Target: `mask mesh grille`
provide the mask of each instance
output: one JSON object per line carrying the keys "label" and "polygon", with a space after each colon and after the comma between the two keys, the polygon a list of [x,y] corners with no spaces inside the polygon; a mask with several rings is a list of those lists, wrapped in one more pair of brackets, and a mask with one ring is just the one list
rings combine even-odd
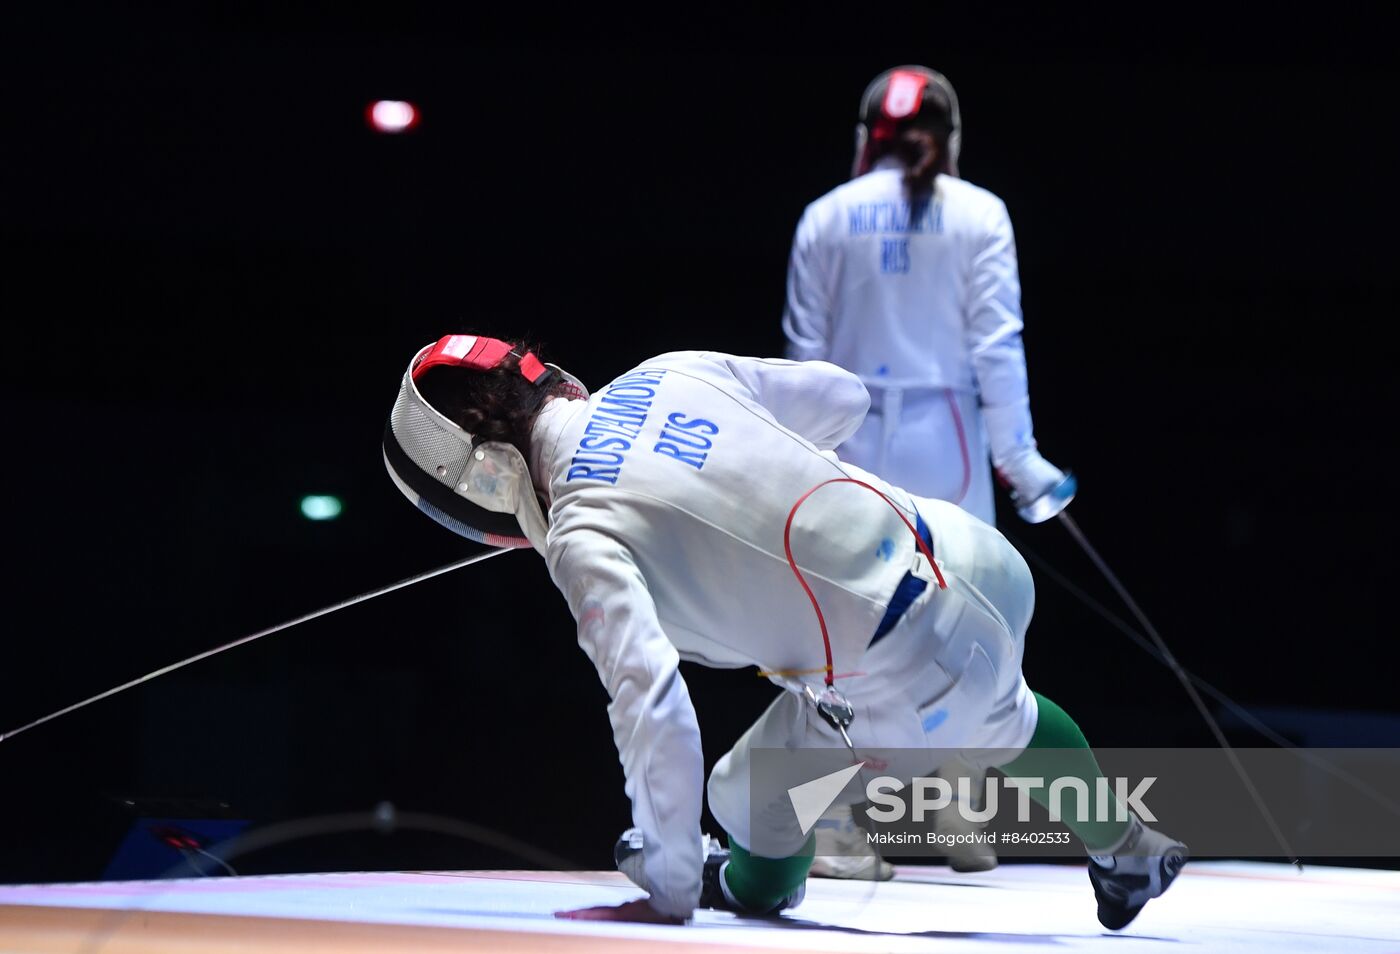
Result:
{"label": "mask mesh grille", "polygon": [[470,458],[471,446],[467,435],[448,431],[444,424],[432,416],[411,398],[407,381],[402,386],[391,416],[391,427],[400,445],[415,464],[446,486],[455,487]]}

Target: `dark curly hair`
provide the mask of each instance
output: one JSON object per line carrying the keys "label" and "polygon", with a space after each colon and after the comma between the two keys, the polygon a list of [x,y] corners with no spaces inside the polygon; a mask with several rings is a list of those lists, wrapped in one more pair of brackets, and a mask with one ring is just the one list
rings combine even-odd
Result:
{"label": "dark curly hair", "polygon": [[[945,89],[940,84],[932,83],[925,89],[921,106],[914,115],[894,121],[889,138],[877,138],[871,145],[870,163],[888,155],[894,155],[905,168],[904,184],[911,199],[916,201],[931,195],[938,173],[952,173],[953,159],[948,143],[954,130],[954,103]],[[871,111],[862,121],[872,130],[889,119]],[[877,99],[868,104],[871,110],[882,110]]]}
{"label": "dark curly hair", "polygon": [[477,442],[500,442],[513,445],[529,460],[531,427],[549,396],[568,396],[571,386],[556,372],[552,372],[552,378],[541,386],[527,380],[519,371],[520,356],[532,352],[543,361],[538,346],[523,342],[511,342],[512,352],[495,368],[486,372],[445,365],[431,368],[415,381],[418,390],[432,407],[473,435]]}
{"label": "dark curly hair", "polygon": [[948,144],[949,127],[942,125],[908,124],[900,128],[892,140],[875,144],[872,153],[872,161],[891,154],[898,158],[905,170],[904,183],[911,197],[917,200],[932,194],[936,174],[948,171]]}

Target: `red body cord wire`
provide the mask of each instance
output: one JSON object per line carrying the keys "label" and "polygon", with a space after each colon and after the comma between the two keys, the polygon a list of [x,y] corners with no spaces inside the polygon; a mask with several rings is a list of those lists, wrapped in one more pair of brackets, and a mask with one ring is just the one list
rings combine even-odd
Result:
{"label": "red body cord wire", "polygon": [[952,388],[946,388],[945,393],[948,400],[958,439],[963,467],[963,477],[958,496],[950,502],[961,506],[970,487],[971,471],[970,456],[963,421],[956,399],[956,394]]}
{"label": "red body cord wire", "polygon": [[795,515],[802,504],[818,490],[830,484],[841,483],[852,483],[872,491],[887,503],[901,519],[914,537],[917,546],[928,560],[941,589],[946,589],[946,583],[936,562],[932,550],[919,535],[915,526],[883,492],[867,483],[853,478],[833,478],[817,485],[802,495],[791,508],[784,530],[784,548],[789,564],[812,604],[818,620],[823,640],[826,660],[825,681],[828,686],[834,685],[834,665],[828,629],[816,597],[797,565],[792,553],[790,542],[790,534]]}

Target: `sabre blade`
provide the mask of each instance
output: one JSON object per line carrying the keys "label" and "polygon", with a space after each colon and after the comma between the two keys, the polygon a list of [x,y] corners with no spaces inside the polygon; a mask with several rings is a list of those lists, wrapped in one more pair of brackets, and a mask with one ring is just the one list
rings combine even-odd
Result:
{"label": "sabre blade", "polygon": [[1217,721],[1204,702],[1190,678],[1146,615],[1067,511],[1063,510],[1056,515],[1076,542],[1128,607],[1153,642],[1164,661],[1175,674],[1240,778],[1285,856],[1301,870],[1302,864],[1292,850],[1285,836]]}
{"label": "sabre blade", "polygon": [[117,686],[0,735],[0,742],[6,741],[22,733],[164,675],[250,642],[371,599],[507,552],[512,548],[501,548],[487,551],[359,595],[232,641],[221,646],[200,653]]}

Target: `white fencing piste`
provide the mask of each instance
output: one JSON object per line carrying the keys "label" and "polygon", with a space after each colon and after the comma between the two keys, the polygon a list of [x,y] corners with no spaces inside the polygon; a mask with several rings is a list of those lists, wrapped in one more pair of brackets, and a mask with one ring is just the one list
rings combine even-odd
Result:
{"label": "white fencing piste", "polygon": [[1000,954],[1030,950],[1116,954],[1161,954],[1165,951],[1378,954],[1400,950],[1400,872],[1311,866],[1303,875],[1287,864],[1192,862],[1165,896],[1151,903],[1126,931],[1109,935],[1096,921],[1092,891],[1082,865],[1004,865],[990,873],[957,875],[942,867],[899,866],[896,881],[878,884],[820,879],[810,881],[804,904],[777,920],[745,919],[723,912],[698,910],[691,925],[673,927],[554,919],[554,911],[629,900],[641,893],[616,872],[376,872],[0,887],[0,949],[46,950],[35,927],[45,919],[84,951],[142,950],[140,938],[156,941],[162,919],[191,934],[188,951],[326,950],[321,937],[334,938],[337,950],[436,951],[647,951],[673,944],[675,950],[910,952]]}

